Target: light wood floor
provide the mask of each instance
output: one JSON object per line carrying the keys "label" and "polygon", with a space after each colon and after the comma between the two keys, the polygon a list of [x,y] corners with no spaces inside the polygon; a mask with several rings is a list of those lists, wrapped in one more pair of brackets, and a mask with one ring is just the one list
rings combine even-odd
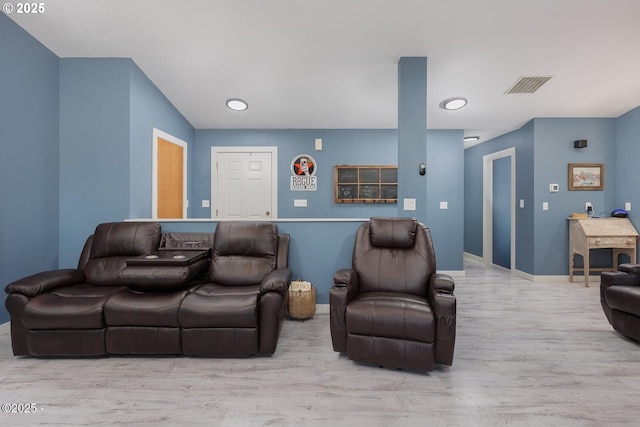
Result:
{"label": "light wood floor", "polygon": [[93,359],[49,359],[15,358],[11,354],[7,323],[0,328],[0,402],[36,403],[36,414],[0,414],[0,425],[126,425],[299,426],[615,426],[640,425],[640,344],[621,337],[609,326],[600,307],[597,283],[585,289],[581,282],[543,283],[522,280],[506,271],[466,259],[466,276],[455,278],[458,302],[458,331],[454,367],[440,367],[427,375],[357,364],[331,350],[328,316],[318,314],[310,321],[285,321],[278,349],[273,357],[238,359],[112,357]]}

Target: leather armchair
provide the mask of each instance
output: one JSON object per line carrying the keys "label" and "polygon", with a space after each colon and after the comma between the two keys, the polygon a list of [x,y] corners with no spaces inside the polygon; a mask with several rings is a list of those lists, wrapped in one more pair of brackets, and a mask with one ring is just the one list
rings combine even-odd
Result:
{"label": "leather armchair", "polygon": [[358,228],[355,239],[352,260],[352,268],[337,271],[334,276],[334,285],[330,292],[330,327],[334,351],[345,353],[350,360],[418,371],[431,371],[436,364],[452,365],[455,343],[456,321],[456,300],[454,294],[454,281],[450,276],[436,272],[435,255],[429,229],[414,218],[373,218]]}
{"label": "leather armchair", "polygon": [[640,341],[640,264],[619,264],[617,272],[605,272],[601,273],[600,300],[604,313],[614,330],[627,337]]}

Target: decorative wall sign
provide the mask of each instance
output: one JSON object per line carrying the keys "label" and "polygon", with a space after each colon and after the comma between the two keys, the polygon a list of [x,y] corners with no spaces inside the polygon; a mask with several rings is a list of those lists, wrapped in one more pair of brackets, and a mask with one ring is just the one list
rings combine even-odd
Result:
{"label": "decorative wall sign", "polygon": [[604,190],[604,164],[600,163],[570,163],[568,166],[568,190]]}
{"label": "decorative wall sign", "polygon": [[335,185],[334,200],[337,203],[397,203],[397,166],[359,165],[340,165],[334,167],[334,181]]}
{"label": "decorative wall sign", "polygon": [[317,177],[315,176],[317,169],[317,165],[313,157],[307,154],[301,154],[294,157],[291,164],[291,170],[292,174],[290,184],[290,189],[293,191],[317,191]]}

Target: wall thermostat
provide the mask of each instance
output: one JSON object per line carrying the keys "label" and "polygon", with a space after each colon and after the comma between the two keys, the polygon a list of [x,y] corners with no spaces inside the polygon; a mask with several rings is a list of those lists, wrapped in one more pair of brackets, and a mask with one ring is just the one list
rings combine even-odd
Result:
{"label": "wall thermostat", "polygon": [[549,187],[549,191],[552,192],[558,192],[559,190],[559,184],[550,184]]}

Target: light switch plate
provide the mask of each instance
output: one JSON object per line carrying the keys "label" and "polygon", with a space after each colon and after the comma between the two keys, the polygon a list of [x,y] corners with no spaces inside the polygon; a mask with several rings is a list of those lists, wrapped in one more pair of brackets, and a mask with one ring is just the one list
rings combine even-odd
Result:
{"label": "light switch plate", "polygon": [[315,141],[315,150],[317,151],[321,151],[322,149],[322,139],[320,138],[316,138]]}
{"label": "light switch plate", "polygon": [[625,210],[627,211],[631,211],[631,202],[626,202],[625,205]]}
{"label": "light switch plate", "polygon": [[519,206],[520,208],[524,208],[525,207],[525,203],[524,199],[520,199],[519,202]]}
{"label": "light switch plate", "polygon": [[202,207],[205,208],[209,208],[210,206],[210,201],[208,200],[202,200]]}
{"label": "light switch plate", "polygon": [[307,207],[307,199],[294,199],[294,207]]}
{"label": "light switch plate", "polygon": [[547,202],[543,202],[543,203],[542,207],[543,211],[548,211],[549,209],[549,203]]}
{"label": "light switch plate", "polygon": [[416,199],[414,198],[406,198],[404,199],[403,200],[403,206],[404,210],[408,210],[415,211],[416,209]]}
{"label": "light switch plate", "polygon": [[446,210],[447,208],[448,210],[448,202],[446,201],[441,201],[440,204],[440,209]]}

